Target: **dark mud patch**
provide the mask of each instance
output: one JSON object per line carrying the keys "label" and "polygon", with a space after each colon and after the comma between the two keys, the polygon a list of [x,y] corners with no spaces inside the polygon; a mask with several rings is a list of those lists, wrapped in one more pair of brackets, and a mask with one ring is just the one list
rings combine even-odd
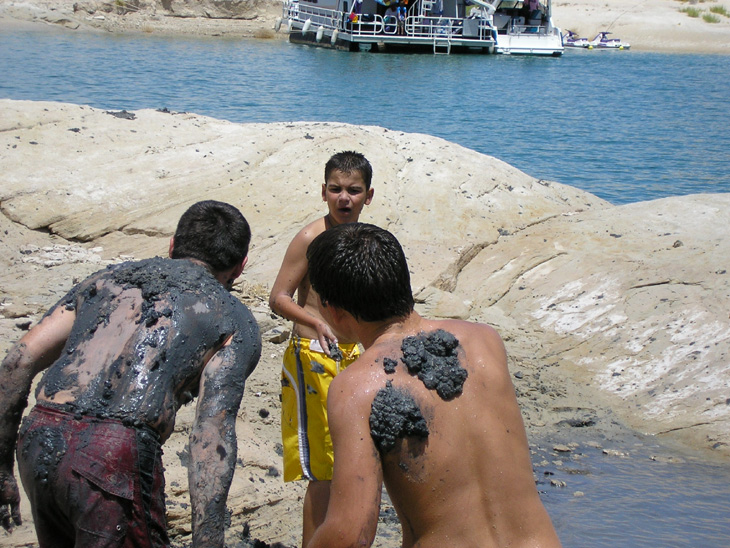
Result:
{"label": "dark mud patch", "polygon": [[[47,484],[49,477],[54,477],[57,468],[63,456],[67,450],[67,446],[66,441],[61,432],[54,428],[46,427],[41,427],[27,435],[22,448],[23,457],[27,459],[32,447],[36,447],[35,464],[34,472],[36,480],[43,484]],[[21,429],[22,436],[24,429]]]}
{"label": "dark mud patch", "polygon": [[395,373],[396,367],[398,362],[395,360],[387,357],[383,359],[383,363],[384,369],[386,374],[391,374]]}
{"label": "dark mud patch", "polygon": [[330,357],[334,360],[339,362],[343,360],[344,356],[342,352],[336,342],[330,341],[329,346]]}
{"label": "dark mud patch", "polygon": [[421,380],[428,389],[435,390],[443,400],[449,400],[461,394],[468,373],[460,364],[458,357],[459,342],[454,335],[440,329],[430,333],[421,333],[415,336],[406,337],[403,341],[401,347],[403,354],[401,359],[406,366],[410,374],[415,375]]}
{"label": "dark mud patch", "polygon": [[379,452],[386,453],[394,448],[398,439],[409,437],[416,437],[425,440],[429,434],[427,423],[420,409],[410,393],[406,390],[393,387],[389,380],[385,387],[379,390],[372,403],[369,421],[372,438]]}

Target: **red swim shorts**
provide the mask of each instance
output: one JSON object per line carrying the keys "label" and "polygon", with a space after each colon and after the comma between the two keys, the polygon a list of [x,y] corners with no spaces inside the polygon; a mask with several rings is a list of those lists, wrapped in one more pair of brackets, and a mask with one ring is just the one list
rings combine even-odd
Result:
{"label": "red swim shorts", "polygon": [[170,544],[166,532],[162,454],[158,439],[151,430],[127,427],[115,420],[78,416],[37,404],[23,422],[18,443],[17,455],[20,478],[31,502],[33,517],[40,548],[130,548],[165,547]]}

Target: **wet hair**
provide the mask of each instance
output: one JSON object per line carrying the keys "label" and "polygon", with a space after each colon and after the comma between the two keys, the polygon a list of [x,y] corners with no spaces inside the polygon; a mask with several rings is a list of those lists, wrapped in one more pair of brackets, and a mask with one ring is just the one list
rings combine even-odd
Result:
{"label": "wet hair", "polygon": [[350,174],[354,172],[359,172],[364,180],[366,186],[366,190],[369,190],[372,182],[372,166],[363,154],[353,151],[343,151],[333,155],[327,162],[325,166],[325,170],[324,174],[325,184],[327,183],[331,174],[334,170],[338,170],[346,174]]}
{"label": "wet hair", "polygon": [[196,202],[181,216],[174,237],[172,259],[196,259],[204,262],[217,272],[225,271],[238,264],[247,256],[251,237],[249,224],[238,209],[227,203],[211,200]]}
{"label": "wet hair", "polygon": [[348,312],[358,321],[382,321],[394,318],[403,318],[413,311],[414,305],[407,262],[402,247],[394,236],[388,231],[367,223],[348,223],[326,230],[313,240],[307,251],[310,283],[324,304],[335,306]]}

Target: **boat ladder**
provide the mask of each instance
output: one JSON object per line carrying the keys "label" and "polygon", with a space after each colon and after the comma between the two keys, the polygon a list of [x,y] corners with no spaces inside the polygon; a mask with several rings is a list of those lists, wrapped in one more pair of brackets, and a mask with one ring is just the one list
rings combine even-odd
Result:
{"label": "boat ladder", "polygon": [[451,48],[451,41],[450,36],[434,36],[433,47],[434,54],[450,54]]}

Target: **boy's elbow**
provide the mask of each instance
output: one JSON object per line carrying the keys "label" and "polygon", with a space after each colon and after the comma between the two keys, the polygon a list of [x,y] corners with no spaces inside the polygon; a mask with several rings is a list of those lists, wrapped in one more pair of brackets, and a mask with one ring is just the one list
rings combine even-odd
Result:
{"label": "boy's elbow", "polygon": [[326,518],[324,523],[317,530],[313,538],[307,546],[307,548],[366,548],[372,546],[375,536],[375,529],[377,521],[374,528],[369,524],[361,524],[359,527],[351,521],[344,522],[337,519]]}

